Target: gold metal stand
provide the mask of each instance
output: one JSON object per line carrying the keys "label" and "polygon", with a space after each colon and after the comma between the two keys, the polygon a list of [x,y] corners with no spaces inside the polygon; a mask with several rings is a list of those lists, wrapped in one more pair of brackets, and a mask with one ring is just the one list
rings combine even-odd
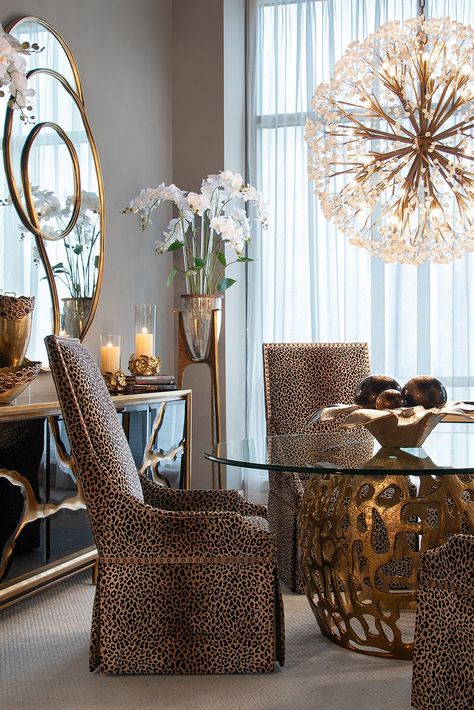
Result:
{"label": "gold metal stand", "polygon": [[[210,370],[211,378],[211,412],[212,444],[215,445],[220,442],[222,438],[220,404],[219,381],[218,354],[218,341],[217,339],[219,310],[215,309],[212,313],[211,329],[209,351],[206,359],[197,361],[193,359],[188,347],[184,331],[182,313],[179,311],[178,360],[178,388],[182,390],[185,371],[190,364],[207,364]],[[216,463],[212,463],[212,482],[213,488],[216,488],[216,478],[219,490],[223,488],[223,480],[222,476],[221,465]]]}

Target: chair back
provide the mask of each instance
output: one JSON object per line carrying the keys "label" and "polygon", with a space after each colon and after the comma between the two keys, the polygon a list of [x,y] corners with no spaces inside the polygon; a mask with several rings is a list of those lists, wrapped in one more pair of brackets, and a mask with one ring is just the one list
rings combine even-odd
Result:
{"label": "chair back", "polygon": [[263,352],[266,418],[268,435],[294,434],[313,430],[324,431],[333,431],[339,427],[335,422],[319,422],[305,428],[306,419],[318,408],[335,403],[353,403],[356,389],[361,381],[370,374],[368,343],[272,343],[263,345]]}
{"label": "chair back", "polygon": [[109,489],[108,482],[137,499],[143,502],[143,495],[138,474],[127,440],[101,373],[90,353],[78,340],[51,336],[45,338],[51,369],[63,415],[71,448],[87,506],[93,505],[98,497]]}

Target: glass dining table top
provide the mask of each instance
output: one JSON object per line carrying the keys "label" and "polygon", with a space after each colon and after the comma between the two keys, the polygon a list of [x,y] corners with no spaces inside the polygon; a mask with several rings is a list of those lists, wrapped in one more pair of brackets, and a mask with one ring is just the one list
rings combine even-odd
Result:
{"label": "glass dining table top", "polygon": [[333,470],[351,475],[362,474],[383,474],[389,471],[393,475],[411,473],[417,475],[439,475],[457,473],[474,473],[474,423],[440,423],[428,437],[421,448],[383,448],[366,429],[342,430],[329,433],[325,432],[272,436],[260,439],[246,439],[222,442],[204,452],[205,458],[225,465],[272,471],[284,471],[320,474]]}

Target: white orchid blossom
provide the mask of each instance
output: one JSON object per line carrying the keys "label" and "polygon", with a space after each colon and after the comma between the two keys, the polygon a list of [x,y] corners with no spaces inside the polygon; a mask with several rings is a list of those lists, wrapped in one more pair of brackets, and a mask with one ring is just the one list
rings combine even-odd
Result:
{"label": "white orchid blossom", "polygon": [[31,45],[27,42],[21,43],[14,37],[4,32],[2,25],[0,25],[0,96],[5,96],[4,87],[7,87],[11,97],[9,101],[9,107],[20,110],[20,117],[23,121],[28,122],[28,118],[24,110],[32,111],[29,99],[35,94],[34,90],[28,87],[26,67],[26,62],[23,55],[28,55],[40,49],[36,44]]}
{"label": "white orchid blossom", "polygon": [[238,256],[242,256],[245,243],[242,236],[240,228],[236,224],[230,217],[220,217],[211,219],[211,225],[216,232],[221,236],[223,241],[229,245],[235,252]]}
{"label": "white orchid blossom", "polygon": [[[179,216],[171,220],[163,235],[164,239],[155,242],[155,252],[161,254],[182,248],[185,268],[171,270],[169,284],[179,270],[185,275],[188,292],[194,294],[210,294],[223,291],[234,283],[233,279],[224,277],[225,268],[235,262],[253,261],[244,255],[246,245],[250,243],[251,226],[245,210],[234,206],[233,201],[239,199],[256,207],[257,220],[266,227],[266,206],[263,194],[254,187],[245,183],[241,174],[228,171],[210,175],[201,183],[201,192],[184,192],[173,184],[168,186],[163,183],[157,187],[143,189],[138,196],[132,199],[128,208],[123,209],[123,213],[140,213],[142,231],[151,224],[150,214],[164,201],[172,201],[176,207]],[[233,250],[236,256],[234,261],[226,262],[225,246]]]}
{"label": "white orchid blossom", "polygon": [[168,250],[171,245],[178,242],[184,245],[185,239],[184,233],[188,226],[188,222],[184,221],[185,226],[184,231],[182,220],[176,218],[171,220],[166,231],[163,232],[164,240],[155,242],[155,253],[161,254]]}
{"label": "white orchid blossom", "polygon": [[[100,214],[99,197],[95,192],[81,191],[81,205],[77,221],[72,231],[64,237],[61,236],[71,218],[75,202],[75,195],[67,195],[64,208],[52,191],[42,190],[37,186],[30,187],[42,232],[52,239],[60,239],[64,246],[64,260],[52,266],[53,273],[67,288],[72,297],[93,297],[97,281],[99,262],[99,254],[95,246],[100,236]],[[0,201],[1,206],[11,204],[11,198]],[[34,255],[34,263],[38,265],[39,259]],[[20,225],[22,236],[24,236],[24,227]]]}
{"label": "white orchid blossom", "polygon": [[200,194],[192,192],[189,192],[187,196],[187,201],[191,210],[197,214],[202,217],[204,213],[210,208],[210,202],[208,194]]}

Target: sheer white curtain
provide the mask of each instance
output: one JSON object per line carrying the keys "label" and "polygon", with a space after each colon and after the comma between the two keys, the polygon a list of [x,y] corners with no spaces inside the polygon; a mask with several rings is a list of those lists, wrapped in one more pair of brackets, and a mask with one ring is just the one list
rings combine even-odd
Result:
{"label": "sheer white curtain", "polygon": [[[255,238],[252,250],[256,261],[248,266],[247,423],[249,436],[264,434],[264,421],[261,346],[263,342],[369,341],[372,371],[391,374],[403,382],[416,374],[432,373],[450,387],[474,386],[474,364],[470,347],[474,330],[474,290],[469,288],[469,274],[474,272],[474,254],[448,265],[388,265],[353,246],[324,218],[307,177],[307,153],[303,126],[311,110],[311,98],[318,83],[329,80],[335,63],[351,41],[362,39],[388,21],[416,16],[417,0],[249,0],[249,116],[248,164],[250,181],[264,191],[270,205],[270,228]],[[469,0],[426,0],[426,16],[447,16],[474,26],[474,3]]]}

